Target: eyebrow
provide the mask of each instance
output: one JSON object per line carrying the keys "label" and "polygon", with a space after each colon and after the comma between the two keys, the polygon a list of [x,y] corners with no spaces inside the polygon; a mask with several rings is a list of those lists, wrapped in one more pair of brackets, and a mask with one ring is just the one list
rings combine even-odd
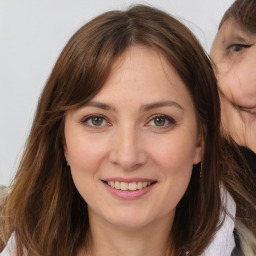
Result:
{"label": "eyebrow", "polygon": [[236,34],[232,34],[228,36],[227,35],[224,39],[225,44],[226,42],[229,43],[230,41],[238,43],[246,43],[247,45],[248,41],[247,39],[246,41],[246,38],[240,35]]}
{"label": "eyebrow", "polygon": [[98,108],[105,110],[109,110],[116,111],[114,107],[110,105],[104,103],[92,101],[89,102],[84,105],[86,106],[90,106]]}
{"label": "eyebrow", "polygon": [[181,110],[185,110],[184,109],[181,105],[174,101],[159,101],[161,102],[150,103],[152,104],[147,104],[141,107],[142,111],[146,111],[145,112],[156,108],[167,107],[165,106],[175,107]]}
{"label": "eyebrow", "polygon": [[[167,107],[165,106],[175,107],[181,110],[185,110],[184,109],[181,105],[174,101],[158,101],[160,102],[156,102],[148,104],[143,105],[140,109],[144,112],[149,111],[156,108]],[[98,108],[105,110],[107,110],[116,111],[115,107],[108,104],[103,103],[94,101],[91,101],[87,103],[86,102],[85,106],[90,106]]]}
{"label": "eyebrow", "polygon": [[[183,111],[184,109],[181,105],[174,101],[168,100],[170,101],[161,101],[148,104],[141,106],[140,110],[144,112],[146,112],[156,108],[166,107],[167,106],[171,107],[175,107]],[[116,108],[115,107],[105,103],[95,101],[91,101],[87,103],[86,102],[85,106],[90,106],[98,108],[105,110],[110,110],[116,112]]]}

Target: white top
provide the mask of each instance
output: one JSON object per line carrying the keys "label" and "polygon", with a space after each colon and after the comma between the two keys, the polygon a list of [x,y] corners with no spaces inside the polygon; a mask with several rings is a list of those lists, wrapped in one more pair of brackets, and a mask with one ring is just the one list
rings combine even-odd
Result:
{"label": "white top", "polygon": [[1,254],[0,252],[0,256],[17,256],[16,245],[15,241],[15,237],[14,233],[13,233],[10,238],[5,248],[2,252]]}
{"label": "white top", "polygon": [[[230,216],[235,217],[236,211],[236,205],[233,199],[228,192],[221,190],[222,196],[222,201],[227,210],[229,215],[226,215],[223,211],[221,214],[220,220],[224,220],[222,219],[225,218],[224,222],[221,228],[219,229],[210,245],[201,256],[231,256],[232,250],[234,249],[235,245],[234,237],[233,233],[234,227],[234,222]],[[1,256],[17,256],[15,239],[14,232],[10,238],[5,248],[0,255]]]}
{"label": "white top", "polygon": [[230,194],[222,189],[221,188],[222,200],[223,206],[226,207],[227,214],[226,215],[223,211],[221,214],[220,219],[222,221],[224,217],[225,219],[222,226],[221,227],[217,232],[213,240],[209,246],[201,256],[230,256],[232,252],[235,247],[235,242],[233,233],[235,225],[233,220],[232,217],[234,218],[236,214],[236,205],[233,199]]}

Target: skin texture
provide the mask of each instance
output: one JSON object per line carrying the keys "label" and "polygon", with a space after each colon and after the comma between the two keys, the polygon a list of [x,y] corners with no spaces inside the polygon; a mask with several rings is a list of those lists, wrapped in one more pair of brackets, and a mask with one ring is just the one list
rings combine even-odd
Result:
{"label": "skin texture", "polygon": [[[203,142],[198,133],[196,117],[191,97],[184,84],[175,71],[158,52],[150,48],[142,46],[135,46],[128,49],[114,64],[110,75],[102,90],[94,97],[90,103],[79,109],[68,112],[65,121],[65,155],[70,165],[73,180],[79,192],[87,203],[90,223],[93,255],[160,255],[164,252],[174,218],[176,206],[185,192],[190,180],[193,164],[200,162],[203,149]],[[124,199],[114,196],[103,181],[108,180],[117,180],[121,178],[132,180],[141,179],[149,179],[156,182],[146,194],[134,199]],[[99,119],[89,117],[96,114]]]}
{"label": "skin texture", "polygon": [[234,19],[231,18],[224,22],[217,34],[212,46],[211,52],[210,54],[216,66],[216,74],[220,91],[222,107],[222,122],[224,130],[240,145],[245,145],[252,149],[256,153],[256,74],[255,70],[256,64],[256,34],[253,34],[247,31],[238,24]]}

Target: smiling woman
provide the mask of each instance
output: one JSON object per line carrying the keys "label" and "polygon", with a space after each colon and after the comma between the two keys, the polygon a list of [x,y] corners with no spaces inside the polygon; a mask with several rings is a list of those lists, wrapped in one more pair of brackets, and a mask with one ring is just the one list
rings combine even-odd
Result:
{"label": "smiling woman", "polygon": [[[172,223],[175,213],[176,206],[184,194],[190,181],[193,164],[198,164],[201,160],[203,149],[202,137],[199,133],[192,99],[185,85],[173,67],[168,64],[163,55],[153,47],[136,45],[128,48],[113,64],[112,71],[100,92],[90,101],[81,108],[68,112],[65,121],[65,156],[71,168],[71,173],[76,187],[88,205],[90,223],[101,220],[103,226],[106,221],[118,226],[133,227],[140,227],[147,226],[151,223],[166,219],[167,223]],[[96,223],[91,225],[92,233],[97,225]]]}
{"label": "smiling woman", "polygon": [[233,232],[236,203],[246,216],[234,223],[243,227],[238,235],[255,232],[255,209],[249,186],[245,190],[238,179],[225,142],[220,135],[220,110],[217,85],[210,61],[194,36],[185,26],[171,16],[159,10],[145,6],[136,6],[124,11],[113,11],[102,14],[83,26],[70,40],[63,50],[42,93],[26,149],[18,172],[7,196],[0,223],[3,223],[3,239],[6,246],[2,255],[54,256],[58,255],[99,256],[134,255],[167,256],[230,255],[235,246]]}

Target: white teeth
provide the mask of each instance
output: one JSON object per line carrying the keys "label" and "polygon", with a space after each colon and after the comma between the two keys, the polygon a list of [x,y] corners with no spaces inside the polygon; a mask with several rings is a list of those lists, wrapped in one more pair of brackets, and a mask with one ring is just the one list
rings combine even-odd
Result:
{"label": "white teeth", "polygon": [[129,183],[123,182],[121,182],[120,185],[120,189],[123,190],[128,190],[129,186]]}
{"label": "white teeth", "polygon": [[142,182],[138,182],[137,185],[137,189],[142,189],[143,185],[142,187]]}
{"label": "white teeth", "polygon": [[131,182],[133,183],[129,183],[129,190],[135,191],[137,188],[136,182]]}
{"label": "white teeth", "polygon": [[114,188],[119,189],[120,189],[120,182],[118,181],[116,181],[114,187]]}
{"label": "white teeth", "polygon": [[142,182],[142,187],[144,188],[149,184],[147,182]]}
{"label": "white teeth", "polygon": [[108,185],[112,187],[113,188],[120,190],[127,191],[133,191],[142,189],[152,184],[152,182],[132,182],[128,183],[126,182],[112,181],[108,181]]}

